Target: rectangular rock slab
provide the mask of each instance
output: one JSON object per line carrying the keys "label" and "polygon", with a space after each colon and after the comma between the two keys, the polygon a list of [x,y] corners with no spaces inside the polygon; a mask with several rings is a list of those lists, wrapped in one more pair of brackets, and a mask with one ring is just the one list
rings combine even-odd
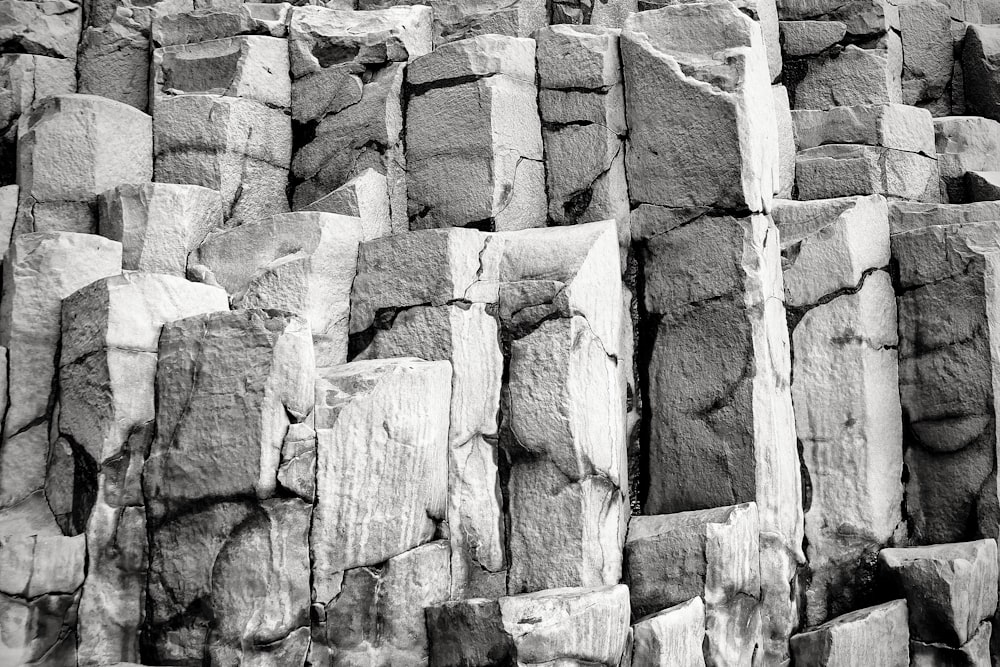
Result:
{"label": "rectangular rock slab", "polygon": [[362,223],[363,240],[368,241],[388,235],[394,231],[402,233],[405,229],[393,230],[390,209],[390,198],[387,177],[371,168],[365,170],[332,192],[296,210],[325,212],[360,218]]}
{"label": "rectangular rock slab", "polygon": [[966,173],[972,171],[995,171],[1000,169],[1000,122],[992,119],[974,116],[952,116],[934,119],[935,141],[941,179],[948,202],[957,204],[977,200],[966,197]]}
{"label": "rectangular rock slab", "polygon": [[939,226],[943,227],[954,224],[984,222],[1000,220],[1000,203],[990,202],[959,204],[926,203],[902,201],[889,202],[890,231],[892,235],[918,228]]}
{"label": "rectangular rock slab", "polygon": [[862,664],[870,664],[888,667],[907,667],[911,665],[909,651],[909,631],[907,625],[907,601],[896,600],[888,603],[851,612],[791,638],[791,648],[796,664],[813,665],[828,667],[849,667]]}
{"label": "rectangular rock slab", "polygon": [[707,664],[748,665],[755,651],[761,650],[759,532],[756,504],[748,504],[672,514],[632,516],[625,546],[625,580],[629,584],[633,617],[644,617],[685,602],[697,595],[705,601],[705,656]]}
{"label": "rectangular rock slab", "polygon": [[632,667],[705,667],[706,663],[703,648],[705,633],[705,606],[701,597],[695,597],[688,601],[642,618],[633,625],[633,635],[634,639],[631,661]]}
{"label": "rectangular rock slab", "polygon": [[138,185],[123,185],[102,193],[98,199],[98,234],[123,244],[123,269],[185,277],[188,255],[202,243],[207,235],[223,226],[223,210],[220,192],[199,186],[165,183],[150,183]]}
{"label": "rectangular rock slab", "polygon": [[433,40],[435,48],[451,42],[489,34],[516,37],[530,37],[537,29],[545,27],[548,22],[548,11],[544,0],[359,0],[357,9],[368,10],[403,5],[428,4],[433,11]]}
{"label": "rectangular rock slab", "polygon": [[359,245],[363,237],[361,219],[327,213],[300,212],[276,215],[265,220],[251,222],[214,234],[189,256],[188,274],[202,282],[224,287],[234,308],[263,308],[283,310],[300,315],[307,320],[313,335],[317,368],[323,368],[345,363],[347,359],[351,285],[355,278]]}
{"label": "rectangular rock slab", "polygon": [[845,144],[829,144],[799,151],[796,157],[796,178],[799,199],[807,200],[871,194],[929,202],[941,202],[938,162],[936,158],[916,153],[872,146]]}
{"label": "rectangular rock slab", "polygon": [[798,110],[791,112],[795,126],[795,137],[798,151],[827,144],[858,144],[883,147],[918,153],[935,158],[935,128],[937,124],[927,110],[901,104],[842,106],[824,110]]}
{"label": "rectangular rock slab", "polygon": [[337,580],[345,570],[378,564],[433,539],[439,521],[444,520],[448,501],[448,417],[450,404],[451,366],[447,361],[427,362],[410,358],[354,362],[323,371],[316,385],[316,408],[314,416],[317,436],[317,500],[311,524],[314,598],[323,605],[337,597]]}
{"label": "rectangular rock slab", "polygon": [[909,610],[910,635],[913,640],[928,643],[943,643],[955,647],[963,646],[977,634],[980,624],[995,613],[997,604],[997,545],[994,539],[985,539],[972,542],[916,547],[883,549],[879,555],[880,576],[891,593],[906,598]]}
{"label": "rectangular rock slab", "polygon": [[825,54],[806,60],[806,73],[793,89],[792,100],[794,109],[816,109],[823,110],[839,106],[902,104],[902,91],[898,64],[901,54],[897,36],[895,43],[890,42],[886,48],[866,49],[849,43],[835,57]]}
{"label": "rectangular rock slab", "polygon": [[[632,202],[672,206],[701,206],[758,211],[767,209],[778,178],[777,136],[766,56],[759,25],[729,3],[681,5],[630,15],[623,30],[621,45],[630,136],[626,159]],[[682,125],[691,131],[679,133],[674,130]]]}

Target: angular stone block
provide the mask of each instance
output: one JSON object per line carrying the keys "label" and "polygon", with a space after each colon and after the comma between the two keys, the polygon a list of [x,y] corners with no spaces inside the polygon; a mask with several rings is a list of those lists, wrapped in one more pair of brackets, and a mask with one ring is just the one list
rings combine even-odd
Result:
{"label": "angular stone block", "polygon": [[1000,172],[991,171],[987,172],[981,171],[970,171],[965,173],[965,188],[966,200],[971,202],[994,201],[1000,200]]}
{"label": "angular stone block", "polygon": [[139,185],[123,185],[103,193],[98,197],[98,234],[123,244],[123,269],[185,277],[188,254],[199,246],[209,233],[223,227],[223,210],[220,194],[216,191],[198,186],[161,183],[150,183]]}
{"label": "angular stone block", "polygon": [[548,11],[544,0],[420,0],[358,0],[358,9],[370,10],[400,5],[428,4],[433,11],[433,39],[435,47],[454,41],[490,34],[517,37],[530,37],[537,29],[545,27],[548,22]]}
{"label": "angular stone block", "polygon": [[[778,179],[777,135],[765,53],[759,26],[731,4],[677,5],[631,15],[622,34],[622,57],[624,65],[629,139],[626,161],[632,202],[672,206],[708,206],[766,211]],[[684,132],[676,132],[677,127],[690,128]]]}
{"label": "angular stone block", "polygon": [[325,606],[318,647],[312,646],[313,654],[325,651],[330,657],[330,664],[426,665],[428,658],[428,634],[423,609],[446,602],[449,594],[449,551],[447,541],[435,541],[397,555],[380,565],[349,570],[344,573],[337,597]]}
{"label": "angular stone block", "polygon": [[[19,193],[19,189],[17,185],[0,186],[0,258],[6,255],[12,238],[17,212]],[[3,407],[3,403],[0,403],[0,411]],[[1,395],[6,391],[0,391]]]}
{"label": "angular stone block", "polygon": [[844,144],[829,144],[800,151],[796,157],[796,178],[799,199],[809,200],[872,194],[936,203],[941,200],[937,159],[916,153],[875,146]]}
{"label": "angular stone block", "polygon": [[998,228],[995,222],[925,226],[892,235],[892,254],[898,269],[899,364],[900,394],[905,420],[906,465],[908,469],[907,510],[916,543],[949,542],[991,534],[994,525],[978,526],[977,507],[981,488],[996,466],[995,401],[991,370],[997,361],[993,353],[995,296]]}
{"label": "angular stone block", "polygon": [[296,210],[324,212],[359,218],[362,224],[363,241],[370,241],[390,234],[392,230],[388,182],[386,177],[373,169],[368,168],[332,192]]}
{"label": "angular stone block", "polygon": [[911,664],[909,652],[909,631],[907,625],[907,601],[897,600],[888,603],[851,612],[791,638],[791,648],[796,664],[813,665],[827,667],[849,667],[854,665],[869,664],[890,667],[907,667]]}
{"label": "angular stone block", "polygon": [[513,664],[516,654],[513,638],[508,634],[504,626],[499,601],[490,599],[476,598],[453,601],[426,608],[427,631],[430,642],[429,664],[435,667],[487,667],[498,664]]}
{"label": "angular stone block", "polygon": [[504,628],[514,641],[518,663],[526,664],[569,663],[616,665],[621,663],[626,646],[629,628],[629,591],[625,585],[595,588],[562,588],[501,598],[499,602]]}
{"label": "angular stone block", "polygon": [[640,619],[633,626],[634,642],[631,663],[635,667],[705,667],[706,663],[703,648],[705,633],[705,606],[701,597],[695,597],[688,601]]}
{"label": "angular stone block", "polygon": [[685,602],[696,596],[705,600],[705,656],[707,664],[748,665],[761,643],[759,533],[756,504],[749,503],[744,505],[662,515],[632,516],[625,546],[625,579],[630,587],[632,612],[635,617],[646,616]]}
{"label": "angular stone block", "polygon": [[882,147],[921,154],[930,157],[935,157],[935,131],[936,123],[927,110],[901,104],[841,106],[825,110],[797,110],[792,112],[795,128],[795,139],[797,147],[800,151],[828,144],[857,144]]}
{"label": "angular stone block", "polygon": [[906,104],[928,108],[937,116],[950,114],[953,103],[956,41],[953,36],[953,17],[949,5],[935,0],[907,0],[899,4],[899,23],[902,48],[902,101]]}
{"label": "angular stone block", "polygon": [[972,171],[995,171],[1000,169],[1000,121],[974,116],[952,116],[934,119],[934,124],[937,154],[942,185],[947,195],[947,201],[951,203],[961,203],[977,200],[966,198],[965,177],[966,173]]}
{"label": "angular stone block", "polygon": [[157,106],[154,120],[155,148],[155,181],[160,182],[198,185],[220,191],[226,219],[232,225],[289,211],[286,189],[292,146],[291,120],[284,113],[244,98],[209,95],[186,95],[162,100]]}
{"label": "angular stone block", "polygon": [[958,205],[901,201],[889,202],[890,232],[894,235],[898,233],[920,228],[937,226],[944,227],[954,224],[965,223],[986,222],[1000,220],[1000,204],[991,201]]}
{"label": "angular stone block", "polygon": [[979,628],[969,641],[961,647],[953,647],[946,644],[910,641],[910,665],[914,667],[936,667],[942,665],[961,667],[988,667],[992,664],[990,658],[990,644],[992,633],[991,623],[987,621],[981,624]]}
{"label": "angular stone block", "polygon": [[841,24],[835,29],[842,29],[856,41],[864,41],[875,36],[882,36],[890,29],[899,30],[899,19],[897,7],[879,0],[855,0],[845,3],[834,0],[777,0],[780,20],[787,22],[807,21],[814,23],[825,21]]}
{"label": "angular stone block", "polygon": [[451,365],[443,361],[428,362],[405,358],[399,359],[355,362],[323,371],[316,387],[317,498],[311,527],[314,599],[324,605],[337,597],[341,572],[378,564],[433,539],[439,521],[444,519],[448,501],[448,418],[450,401]]}
{"label": "angular stone block", "polygon": [[550,6],[550,23],[556,24],[594,25],[616,29],[620,29],[624,23],[629,13],[638,11],[638,0],[613,0],[604,2],[589,0],[555,0]]}
{"label": "angular stone block", "polygon": [[288,108],[291,104],[291,81],[289,75],[289,55],[286,41],[275,37],[254,35],[214,39],[209,41],[158,48],[153,52],[152,65],[153,80],[152,84],[154,113],[160,100],[178,95],[201,94],[212,94],[246,98],[271,107]]}
{"label": "angular stone block", "polygon": [[901,49],[890,44],[884,48],[868,49],[849,44],[834,55],[825,54],[809,59],[805,65],[805,74],[794,88],[792,103],[793,109],[827,109],[838,106],[850,106],[876,104],[897,104],[903,102],[898,61]]}
{"label": "angular stone block", "polygon": [[1000,53],[1000,26],[970,24],[967,28],[961,54],[966,113],[1000,121],[1000,95],[997,91],[997,81],[996,63]]}
{"label": "angular stone block", "polygon": [[794,58],[817,55],[842,41],[847,32],[847,26],[843,22],[831,20],[793,20],[793,21],[779,21],[779,28],[782,44],[784,56]]}
{"label": "angular stone block", "polygon": [[152,124],[149,116],[125,104],[91,95],[64,95],[47,99],[25,116],[19,129],[17,182],[20,187],[20,201],[15,233],[62,231],[93,233],[96,229],[96,197],[106,190],[124,183],[143,183],[152,180]]}
{"label": "angular stone block", "polygon": [[[156,47],[165,47],[186,44],[193,44],[232,37],[245,34],[266,34],[270,32],[268,27],[254,17],[250,7],[242,4],[237,6],[215,6],[189,11],[155,16],[151,26],[151,42]],[[283,3],[270,6],[277,18],[283,11],[286,22],[289,5]]]}
{"label": "angular stone block", "polygon": [[0,4],[0,50],[6,53],[21,53],[71,59],[75,58],[81,27],[82,10],[80,4],[66,0],[3,0]]}
{"label": "angular stone block", "polygon": [[326,213],[299,212],[277,215],[265,220],[248,223],[213,235],[189,256],[188,271],[202,282],[220,286],[226,290],[234,308],[257,308],[276,309],[295,313],[306,319],[312,332],[317,366],[323,368],[345,363],[347,359],[350,290],[356,273],[358,248],[363,237],[360,219]]}
{"label": "angular stone block", "polygon": [[[406,110],[406,148],[408,176],[408,213],[410,229],[469,226],[486,231],[507,231],[544,225],[546,207],[543,147],[537,102],[538,92],[533,81],[505,73],[510,68],[530,70],[534,67],[533,41],[511,37],[485,36],[446,45],[414,62],[408,80],[412,87]],[[474,63],[474,78],[456,78],[452,66],[446,71],[442,64],[457,61]]]}
{"label": "angular stone block", "polygon": [[994,539],[920,547],[883,549],[879,555],[880,577],[891,594],[906,598],[909,611],[909,627],[911,640],[928,643],[944,643],[954,647],[962,646],[976,635],[982,622],[995,613],[997,604],[997,545]]}

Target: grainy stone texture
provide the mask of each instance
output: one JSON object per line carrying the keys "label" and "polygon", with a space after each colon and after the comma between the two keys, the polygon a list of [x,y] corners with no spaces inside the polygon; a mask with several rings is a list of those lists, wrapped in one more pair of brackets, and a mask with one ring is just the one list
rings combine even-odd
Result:
{"label": "grainy stone texture", "polygon": [[705,635],[705,605],[701,597],[695,597],[688,601],[642,618],[633,625],[634,642],[631,663],[634,667],[646,666],[653,667],[704,667],[706,663],[702,647]]}
{"label": "grainy stone texture", "polygon": [[296,210],[325,212],[360,218],[362,226],[363,240],[368,241],[388,235],[392,232],[392,224],[389,200],[388,182],[386,176],[370,168],[365,170],[329,194],[309,204],[300,207]]}
{"label": "grainy stone texture", "polygon": [[997,91],[996,61],[1000,52],[1000,28],[996,25],[984,25],[970,24],[967,29],[962,50],[962,66],[965,100],[967,113],[985,117],[1000,122],[1000,96]]}
{"label": "grainy stone texture", "polygon": [[[455,41],[487,34],[494,34],[515,37],[531,37],[535,30],[544,27],[547,22],[547,9],[545,0],[420,0],[358,0],[358,9],[369,10],[401,5],[429,5],[433,11],[433,39],[435,47]],[[599,0],[600,4],[616,5],[618,0],[605,3]],[[586,4],[587,0],[582,0],[579,4]]]}
{"label": "grainy stone texture", "polygon": [[890,667],[906,667],[920,662],[910,663],[907,617],[908,605],[903,599],[851,612],[832,620],[806,632],[793,636],[791,640],[791,648],[796,664],[813,665],[825,667],[848,667],[853,665],[868,664]]}
{"label": "grainy stone texture", "polygon": [[995,171],[1000,169],[1000,122],[987,118],[972,116],[953,116],[934,119],[935,140],[942,186],[949,203],[961,203],[978,200],[966,196],[966,173],[972,171]]}

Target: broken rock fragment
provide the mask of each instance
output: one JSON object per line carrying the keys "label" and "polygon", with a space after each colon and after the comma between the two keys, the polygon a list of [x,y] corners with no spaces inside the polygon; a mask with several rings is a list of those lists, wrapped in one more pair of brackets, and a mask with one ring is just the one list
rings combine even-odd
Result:
{"label": "broken rock fragment", "polygon": [[0,4],[0,51],[7,53],[21,53],[70,59],[75,59],[80,34],[82,10],[79,4],[68,0],[3,0]]}
{"label": "broken rock fragment", "polygon": [[426,622],[430,647],[429,664],[438,667],[488,667],[498,664],[504,665],[513,664],[516,654],[516,650],[513,639],[504,627],[500,605],[496,599],[474,598],[448,602],[426,608]]}
{"label": "broken rock fragment", "polygon": [[1000,159],[997,154],[1000,149],[1000,122],[992,119],[974,116],[952,116],[934,119],[936,148],[942,185],[949,203],[963,203],[967,201],[978,201],[966,197],[966,173],[976,171],[993,171],[1000,170]]}
{"label": "broken rock fragment", "polygon": [[363,240],[368,241],[388,235],[392,232],[392,223],[389,202],[389,192],[387,178],[370,167],[329,194],[311,203],[301,207],[297,210],[325,212],[360,218],[362,226]]}
{"label": "broken rock fragment", "polygon": [[1000,121],[1000,96],[997,92],[997,82],[996,63],[1000,49],[1000,27],[993,25],[970,24],[967,29],[962,49],[962,66],[966,113]]}
{"label": "broken rock fragment", "polygon": [[446,43],[488,34],[516,37],[531,37],[534,31],[547,25],[548,13],[544,0],[419,0],[358,0],[358,9],[371,10],[393,6],[422,4],[429,5],[433,11],[433,40],[435,48]]}
{"label": "broken rock fragment", "polygon": [[906,667],[911,664],[909,654],[909,633],[907,625],[907,601],[896,600],[888,603],[847,613],[817,627],[792,637],[791,648],[796,663],[829,667],[848,667],[852,665],[869,664],[891,667]]}
{"label": "broken rock fragment", "polygon": [[705,632],[705,606],[701,597],[695,597],[688,601],[642,618],[633,625],[634,643],[631,664],[637,667],[645,665],[652,667],[702,667],[706,665],[703,647]]}

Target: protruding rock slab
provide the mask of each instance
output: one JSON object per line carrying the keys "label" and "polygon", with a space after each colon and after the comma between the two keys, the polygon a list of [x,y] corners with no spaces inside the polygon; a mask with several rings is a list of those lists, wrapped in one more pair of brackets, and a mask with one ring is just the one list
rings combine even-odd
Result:
{"label": "protruding rock slab", "polygon": [[849,144],[829,144],[799,151],[796,158],[796,178],[799,199],[805,200],[876,194],[889,197],[931,202],[941,201],[938,162],[936,158],[917,153],[876,146]]}
{"label": "protruding rock slab", "polygon": [[755,651],[761,650],[759,527],[755,503],[664,515],[632,516],[625,546],[625,578],[630,587],[632,612],[635,617],[643,617],[685,602],[696,596],[705,600],[705,657],[708,665],[749,665]]}
{"label": "protruding rock slab", "polygon": [[629,13],[637,11],[640,3],[635,0],[610,0],[606,1],[582,0],[554,0],[550,5],[550,23],[557,24],[592,25],[617,29],[621,28]]}
{"label": "protruding rock slab", "polygon": [[[898,104],[904,102],[900,77],[902,50],[899,38],[890,30],[874,43],[874,48],[862,48],[848,41],[835,44],[833,48],[801,59],[796,69],[805,70],[794,89],[793,109],[829,109],[834,107],[876,104]],[[837,29],[836,22],[830,22],[830,28]]]}
{"label": "protruding rock slab", "polygon": [[340,215],[360,218],[362,224],[363,240],[368,241],[388,235],[392,232],[392,227],[388,183],[386,176],[369,168],[329,194],[309,204],[299,207],[298,210],[334,213]]}
{"label": "protruding rock slab", "polygon": [[634,641],[631,662],[632,667],[705,667],[706,663],[703,648],[705,633],[705,605],[700,596],[640,619],[633,626]]}
{"label": "protruding rock slab", "polygon": [[449,44],[412,62],[407,75],[411,88],[406,111],[406,144],[408,179],[408,213],[410,229],[471,226],[484,231],[508,231],[544,225],[546,208],[542,134],[538,114],[538,93],[534,78],[535,43],[529,39],[487,35]]}
{"label": "protruding rock slab", "polygon": [[919,547],[883,549],[879,555],[880,576],[890,593],[906,598],[909,610],[910,636],[912,640],[927,643],[943,643],[955,647],[962,647],[977,634],[981,624],[995,613],[997,605],[997,545],[994,539]]}
{"label": "protruding rock slab", "polygon": [[941,182],[949,203],[960,203],[979,200],[966,195],[966,173],[972,171],[991,171],[1000,170],[1000,124],[997,120],[975,116],[950,116],[934,120],[936,146]]}
{"label": "protruding rock slab", "polygon": [[5,52],[22,53],[68,59],[75,59],[80,34],[82,11],[80,4],[67,0],[3,0],[0,4],[0,44]]}
{"label": "protruding rock slab", "polygon": [[997,88],[999,82],[996,65],[1000,54],[1000,26],[990,25],[970,24],[967,29],[962,50],[962,67],[966,112],[971,115],[982,116],[1000,122],[1000,95]]}
{"label": "protruding rock slab", "polygon": [[966,200],[971,202],[994,201],[1000,200],[1000,171],[970,171],[965,173],[965,196]]}
{"label": "protruding rock slab", "polygon": [[791,638],[791,650],[796,664],[811,665],[826,667],[850,667],[854,665],[869,664],[890,667],[907,667],[911,664],[909,650],[909,632],[907,624],[907,601],[897,600],[888,603],[851,612]]}
{"label": "protruding rock slab", "polygon": [[185,277],[188,254],[199,246],[208,234],[223,226],[223,210],[220,196],[217,191],[198,186],[163,183],[149,183],[138,185],[123,185],[102,193],[98,200],[98,232],[105,237],[123,243],[123,269]]}
{"label": "protruding rock slab", "polygon": [[926,227],[945,227],[951,224],[985,222],[1000,220],[1000,203],[994,202],[971,203],[962,205],[954,204],[926,203],[903,201],[889,201],[890,230],[892,235],[903,232]]}
{"label": "protruding rock slab", "polygon": [[[622,57],[624,65],[629,139],[626,158],[632,202],[672,206],[712,206],[725,209],[767,210],[778,177],[777,136],[766,54],[759,25],[730,3],[682,4],[630,15],[622,33]],[[676,132],[677,127],[689,128],[684,132]]]}
{"label": "protruding rock slab", "polygon": [[363,236],[361,219],[327,213],[299,212],[277,215],[265,220],[248,223],[213,235],[190,256],[187,269],[193,278],[225,288],[234,308],[272,308],[297,313],[308,321],[314,338],[316,364],[322,368],[347,362],[351,286],[355,278],[359,245]]}
{"label": "protruding rock slab", "polygon": [[[430,5],[433,12],[433,40],[435,47],[458,40],[489,34],[517,37],[531,37],[536,30],[547,26],[548,12],[545,0],[358,0],[358,9],[369,10],[398,5]],[[612,3],[600,2],[601,7],[616,3]]]}
{"label": "protruding rock slab", "polygon": [[148,183],[153,177],[152,153],[153,145],[152,124],[149,116],[125,104],[92,95],[63,95],[50,98],[37,105],[22,119],[18,134],[18,184],[20,188],[20,201],[15,233],[58,231],[93,233],[97,227],[97,196],[106,190],[124,183]]}
{"label": "protruding rock slab", "polygon": [[955,647],[939,643],[927,643],[916,641],[910,641],[910,666],[915,667],[938,667],[942,665],[961,667],[988,667],[992,664],[990,657],[990,645],[992,634],[992,624],[987,621],[981,624],[975,634],[962,647]]}
{"label": "protruding rock slab", "polygon": [[791,113],[795,124],[795,138],[798,149],[803,150],[827,144],[857,144],[882,147],[922,154],[929,157],[935,157],[935,129],[937,124],[927,110],[901,104],[843,106],[825,110],[797,110]]}
{"label": "protruding rock slab", "polygon": [[445,361],[427,361],[406,358],[355,362],[323,371],[316,387],[317,497],[312,520],[312,540],[314,599],[324,605],[337,597],[339,578],[344,571],[378,564],[432,539],[448,505],[448,420],[451,391],[451,365]]}

